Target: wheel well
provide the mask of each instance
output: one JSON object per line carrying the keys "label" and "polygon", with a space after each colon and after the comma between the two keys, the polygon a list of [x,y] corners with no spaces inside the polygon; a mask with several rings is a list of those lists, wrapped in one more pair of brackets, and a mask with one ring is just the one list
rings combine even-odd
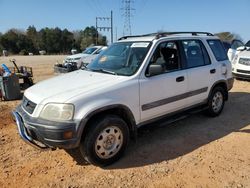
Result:
{"label": "wheel well", "polygon": [[82,133],[81,138],[85,138],[85,137],[89,130],[91,123],[92,122],[96,120],[98,118],[100,118],[106,115],[116,115],[123,119],[127,124],[129,128],[130,136],[132,139],[136,139],[137,133],[136,124],[133,115],[131,111],[125,108],[121,107],[113,107],[115,108],[111,108],[102,110],[95,112],[94,112],[88,116],[87,121],[84,128]]}
{"label": "wheel well", "polygon": [[225,96],[225,100],[228,100],[228,95],[227,84],[224,82],[220,82],[215,84],[214,85],[211,90],[210,93],[211,95],[211,93],[215,87],[219,87],[223,88],[225,92],[224,91]]}

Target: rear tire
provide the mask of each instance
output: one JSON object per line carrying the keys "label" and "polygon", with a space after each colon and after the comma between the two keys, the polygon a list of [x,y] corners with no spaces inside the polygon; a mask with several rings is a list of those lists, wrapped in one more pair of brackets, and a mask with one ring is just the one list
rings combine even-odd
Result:
{"label": "rear tire", "polygon": [[222,111],[224,106],[225,98],[226,94],[225,96],[225,90],[221,87],[218,86],[216,87],[212,90],[211,96],[210,94],[208,101],[208,105],[207,114],[212,117],[215,117],[219,115]]}
{"label": "rear tire", "polygon": [[114,115],[100,116],[97,120],[91,122],[90,127],[86,135],[82,140],[80,144],[80,151],[83,158],[90,163],[99,166],[104,166],[109,165],[118,160],[123,154],[127,147],[129,140],[129,130],[127,125],[125,121],[119,117]]}

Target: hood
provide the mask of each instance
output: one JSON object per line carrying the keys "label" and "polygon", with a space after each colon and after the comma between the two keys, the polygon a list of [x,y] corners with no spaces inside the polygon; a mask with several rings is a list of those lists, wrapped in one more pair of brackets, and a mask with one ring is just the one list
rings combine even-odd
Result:
{"label": "hood", "polygon": [[94,91],[109,87],[127,78],[126,77],[120,76],[101,73],[95,72],[91,72],[83,70],[78,70],[80,71],[76,71],[62,75],[60,75],[44,81],[42,81],[27,89],[24,94],[28,99],[38,104],[45,104],[49,102],[55,102],[62,103],[68,101],[72,98],[80,94],[94,92]]}
{"label": "hood", "polygon": [[238,57],[249,58],[250,60],[250,51],[248,50],[243,50],[245,51],[240,51],[242,52],[238,53]]}

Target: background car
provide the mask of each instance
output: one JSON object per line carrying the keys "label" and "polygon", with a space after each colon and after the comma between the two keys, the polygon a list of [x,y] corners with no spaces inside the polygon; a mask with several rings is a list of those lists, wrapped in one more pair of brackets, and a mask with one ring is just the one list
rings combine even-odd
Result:
{"label": "background car", "polygon": [[58,63],[57,62],[54,66],[54,73],[64,73],[71,72],[77,70],[81,68],[83,64],[83,59],[89,56],[93,56],[91,60],[95,58],[102,50],[102,49],[107,46],[93,46],[86,49],[86,50],[81,53],[76,54],[68,56],[66,58],[63,62],[62,64]]}
{"label": "background car", "polygon": [[223,41],[223,44],[227,53],[227,55],[230,61],[232,61],[235,55],[236,55],[237,49],[238,47],[243,46],[244,46],[244,43],[240,40],[234,39],[236,40],[228,41]]}
{"label": "background car", "polygon": [[234,77],[237,78],[246,79],[250,80],[250,41],[248,41],[244,46],[237,48],[237,51],[235,56],[232,62],[232,72]]}
{"label": "background car", "polygon": [[107,46],[103,46],[103,47],[98,49],[95,53],[88,56],[85,56],[80,59],[80,61],[82,64],[82,65],[86,66],[90,63],[102,52],[106,49],[107,49]]}
{"label": "background car", "polygon": [[65,57],[67,58],[65,59],[63,64],[66,66],[68,65],[66,64],[72,64],[76,65],[77,69],[79,69],[82,65],[81,57],[82,58],[84,58],[91,55],[99,54],[99,51],[105,46],[91,46],[93,47],[89,47],[81,53],[76,54]]}

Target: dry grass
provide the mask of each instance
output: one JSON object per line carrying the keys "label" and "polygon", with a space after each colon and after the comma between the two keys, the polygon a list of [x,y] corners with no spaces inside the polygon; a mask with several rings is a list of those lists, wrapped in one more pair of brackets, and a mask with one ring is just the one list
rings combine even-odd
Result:
{"label": "dry grass", "polygon": [[65,59],[66,55],[54,55],[48,56],[50,55],[46,55],[42,56],[11,56],[5,57],[1,56],[0,59],[0,64],[5,64],[8,66],[12,67],[14,63],[10,62],[11,59],[15,59],[16,61],[17,66],[28,66],[33,68],[34,81],[37,82],[51,77],[54,75],[53,71],[53,67],[55,63],[59,62],[60,63]]}

